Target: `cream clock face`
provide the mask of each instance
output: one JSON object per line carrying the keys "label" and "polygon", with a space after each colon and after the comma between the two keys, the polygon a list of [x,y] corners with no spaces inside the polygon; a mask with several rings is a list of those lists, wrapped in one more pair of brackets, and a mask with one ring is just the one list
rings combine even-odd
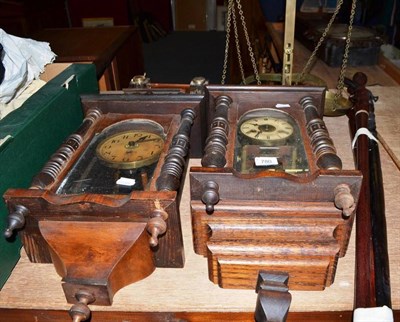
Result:
{"label": "cream clock face", "polygon": [[292,136],[294,130],[292,125],[286,121],[278,118],[270,117],[255,117],[244,121],[240,126],[240,130],[244,136],[252,140],[272,144],[270,145],[280,144],[284,143],[288,138]]}
{"label": "cream clock face", "polygon": [[165,149],[165,134],[163,126],[149,119],[128,119],[113,123],[97,132],[91,139],[58,188],[56,193],[63,194],[96,193],[101,194],[125,194],[135,191],[145,190],[151,183],[155,169],[162,153]]}
{"label": "cream clock face", "polygon": [[276,109],[267,108],[251,110],[244,114],[239,120],[237,127],[237,131],[235,151],[235,169],[242,174],[250,174],[268,171],[277,171],[291,173],[306,173],[309,167],[305,152],[303,139],[297,122],[291,115],[284,111]]}
{"label": "cream clock face", "polygon": [[133,169],[149,165],[157,161],[164,147],[164,140],[160,135],[145,131],[125,131],[123,132],[117,133],[101,141],[97,147],[96,152],[98,157],[105,162],[105,164],[113,168],[128,169]]}

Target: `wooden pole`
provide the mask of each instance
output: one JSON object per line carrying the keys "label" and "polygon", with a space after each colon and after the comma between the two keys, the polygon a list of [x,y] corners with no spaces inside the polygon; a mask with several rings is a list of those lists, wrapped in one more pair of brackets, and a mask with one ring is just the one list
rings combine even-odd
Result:
{"label": "wooden pole", "polygon": [[357,137],[354,148],[355,166],[364,174],[356,216],[356,259],[355,282],[355,299],[354,304],[355,308],[366,308],[386,305],[391,308],[390,291],[389,262],[387,248],[386,222],[384,211],[384,200],[382,176],[378,144],[366,135],[356,135],[360,129],[371,130],[372,135],[376,134],[373,106],[373,97],[370,91],[365,88],[367,81],[366,75],[362,73],[355,73],[353,81],[347,82],[349,92],[354,103],[354,107],[348,112],[350,131],[352,138]]}

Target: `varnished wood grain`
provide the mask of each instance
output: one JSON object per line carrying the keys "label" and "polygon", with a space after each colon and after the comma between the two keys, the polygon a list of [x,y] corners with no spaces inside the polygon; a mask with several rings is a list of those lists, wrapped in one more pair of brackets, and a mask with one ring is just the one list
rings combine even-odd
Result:
{"label": "varnished wood grain", "polygon": [[[218,312],[168,312],[162,313],[152,312],[92,312],[92,321],[111,322],[194,322],[215,321],[222,322],[226,321],[249,322],[254,322],[254,312],[233,312],[226,314]],[[70,319],[66,312],[52,310],[46,311],[30,310],[26,310],[23,316],[17,310],[9,309],[0,309],[0,315],[8,322],[20,322],[22,317],[27,322],[69,322]],[[339,321],[348,322],[352,321],[352,311],[345,311],[343,312],[321,312],[303,313],[289,312],[287,322],[335,322]]]}
{"label": "varnished wood grain", "polygon": [[[375,265],[373,257],[371,208],[370,207],[372,195],[369,185],[370,180],[369,153],[369,138],[364,135],[358,137],[354,150],[356,168],[361,170],[363,174],[363,183],[361,189],[359,204],[356,213],[357,224],[355,233],[356,235],[356,252],[355,293],[355,308],[364,307],[376,307],[375,288]],[[365,87],[367,79],[364,74],[358,73],[353,80],[357,87],[350,90],[354,95],[354,108],[349,112],[350,120],[351,137],[353,137],[359,128],[368,128],[369,116],[369,102],[370,96]]]}
{"label": "varnished wood grain", "polygon": [[[111,322],[200,322],[209,321],[228,322],[232,321],[237,322],[254,322],[254,312],[232,312],[228,313],[214,312],[163,312],[165,313],[149,312],[92,312],[92,321]],[[42,311],[38,310],[25,310],[21,315],[20,311],[13,309],[0,309],[0,315],[6,322],[20,322],[22,317],[25,322],[70,322],[70,319],[66,312],[53,310]],[[286,322],[352,322],[353,311],[325,312],[289,312]],[[400,311],[394,311],[394,318],[396,322],[400,318]]]}
{"label": "varnished wood grain", "polygon": [[53,262],[56,270],[62,279],[64,292],[69,303],[76,303],[76,295],[80,289],[90,290],[94,295],[94,303],[101,305],[111,305],[115,293],[121,288],[149,276],[155,269],[152,253],[148,243],[148,236],[145,222],[139,223],[129,222],[121,223],[66,221],[40,221],[39,226],[40,231],[47,242],[51,251]]}

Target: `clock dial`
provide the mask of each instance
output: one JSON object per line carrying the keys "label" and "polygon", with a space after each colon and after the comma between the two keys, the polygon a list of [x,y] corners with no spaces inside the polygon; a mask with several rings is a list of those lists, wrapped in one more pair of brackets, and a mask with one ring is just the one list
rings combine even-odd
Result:
{"label": "clock dial", "polygon": [[145,131],[126,131],[117,133],[105,139],[98,144],[96,151],[98,157],[105,162],[106,165],[114,168],[127,169],[133,169],[149,165],[157,161],[163,149],[164,144],[164,140],[160,135]]}
{"label": "clock dial", "polygon": [[112,124],[98,132],[93,137],[82,154],[73,166],[56,191],[60,194],[98,193],[105,194],[122,194],[145,190],[150,184],[161,153],[165,148],[165,139],[164,128],[158,123],[148,119],[127,119]]}
{"label": "clock dial", "polygon": [[270,117],[255,117],[244,121],[240,126],[240,130],[244,136],[252,140],[275,145],[276,144],[282,144],[292,135],[294,130],[292,125],[286,121],[278,118]]}
{"label": "clock dial", "polygon": [[240,172],[249,174],[264,171],[281,171],[289,173],[303,173],[308,171],[308,165],[306,156],[298,125],[291,115],[284,111],[266,108],[264,109],[256,109],[249,111],[241,117],[238,123],[236,144],[235,151],[235,169]]}

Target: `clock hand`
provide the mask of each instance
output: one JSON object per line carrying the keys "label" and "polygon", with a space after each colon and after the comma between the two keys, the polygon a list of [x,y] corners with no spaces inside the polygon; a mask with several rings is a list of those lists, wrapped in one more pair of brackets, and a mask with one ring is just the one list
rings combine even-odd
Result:
{"label": "clock hand", "polygon": [[138,143],[148,142],[153,141],[160,141],[160,139],[158,138],[154,138],[152,139],[142,140]]}
{"label": "clock hand", "polygon": [[149,136],[148,135],[144,136],[139,138],[140,139],[135,140],[131,140],[127,143],[127,147],[132,148],[133,148],[138,145],[137,144],[145,141],[145,139]]}
{"label": "clock hand", "polygon": [[253,133],[258,131],[254,129],[253,129],[246,131],[246,133]]}
{"label": "clock hand", "polygon": [[133,142],[136,143],[144,142],[147,137],[150,137],[148,135],[144,136]]}

